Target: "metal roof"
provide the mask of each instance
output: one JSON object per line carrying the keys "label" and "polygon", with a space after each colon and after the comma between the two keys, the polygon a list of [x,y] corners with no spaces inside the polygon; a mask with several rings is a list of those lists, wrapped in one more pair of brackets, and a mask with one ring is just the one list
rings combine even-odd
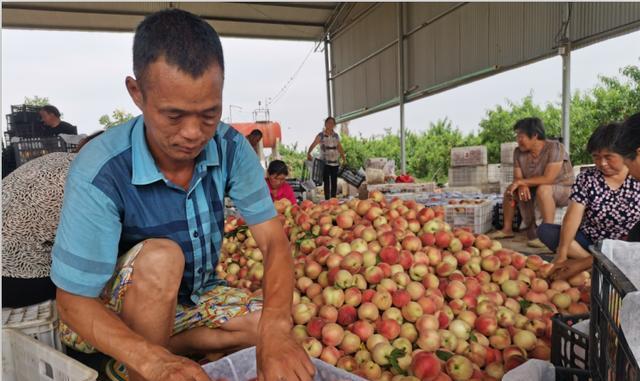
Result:
{"label": "metal roof", "polygon": [[235,37],[304,40],[322,40],[325,28],[331,22],[332,16],[339,7],[340,3],[334,2],[177,2],[2,2],[2,28],[11,28],[93,31],[133,32],[138,23],[149,13],[171,7],[183,9],[198,15],[209,21],[222,36]]}

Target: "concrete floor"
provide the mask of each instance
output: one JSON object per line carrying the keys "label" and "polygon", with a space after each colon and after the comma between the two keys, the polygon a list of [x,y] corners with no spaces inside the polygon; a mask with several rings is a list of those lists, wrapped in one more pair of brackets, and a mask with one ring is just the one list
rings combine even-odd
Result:
{"label": "concrete floor", "polygon": [[513,238],[503,239],[499,240],[503,246],[508,249],[516,251],[526,255],[531,255],[535,254],[545,256],[551,256],[554,254],[547,248],[534,248],[527,246],[527,235],[523,232],[517,232]]}

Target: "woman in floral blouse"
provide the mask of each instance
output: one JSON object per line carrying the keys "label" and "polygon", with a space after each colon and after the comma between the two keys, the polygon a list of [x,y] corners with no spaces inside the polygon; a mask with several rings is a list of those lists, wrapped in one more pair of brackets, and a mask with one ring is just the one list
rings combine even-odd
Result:
{"label": "woman in floral blouse", "polygon": [[587,145],[587,151],[591,154],[596,167],[585,171],[580,174],[573,185],[568,208],[562,226],[551,224],[542,224],[538,229],[538,235],[541,241],[552,250],[556,252],[555,265],[553,277],[557,279],[567,278],[580,271],[587,269],[591,266],[591,256],[588,250],[589,246],[604,239],[626,239],[630,231],[640,220],[640,182],[632,177],[624,163],[622,156],[613,150],[616,138],[620,128],[618,123],[600,126],[591,136]]}

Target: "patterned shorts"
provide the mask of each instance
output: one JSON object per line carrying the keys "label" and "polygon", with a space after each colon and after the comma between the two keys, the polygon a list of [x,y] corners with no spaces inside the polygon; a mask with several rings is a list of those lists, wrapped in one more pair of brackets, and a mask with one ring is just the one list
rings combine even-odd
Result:
{"label": "patterned shorts", "polygon": [[[192,306],[177,305],[175,321],[173,331],[174,335],[189,329],[204,326],[211,328],[217,328],[233,318],[242,316],[262,309],[262,296],[251,294],[245,290],[223,286],[218,286],[201,296],[199,305]],[[103,290],[100,298],[107,308],[118,314],[122,311],[124,296],[128,287],[132,282],[132,277],[135,259],[143,247],[144,241],[135,246],[118,260],[115,275],[107,284]],[[96,349],[60,320],[59,329],[61,342],[75,350],[86,353],[96,353]]]}

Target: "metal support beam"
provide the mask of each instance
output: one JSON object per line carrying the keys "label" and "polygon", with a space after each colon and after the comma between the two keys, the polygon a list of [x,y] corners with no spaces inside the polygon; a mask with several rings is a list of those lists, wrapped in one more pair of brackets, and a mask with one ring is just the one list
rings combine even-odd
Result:
{"label": "metal support beam", "polygon": [[330,72],[331,68],[330,64],[329,47],[330,47],[329,40],[325,37],[324,44],[325,66],[326,92],[327,91],[327,116],[333,116],[332,102],[331,95],[331,83]]}
{"label": "metal support beam", "polygon": [[398,1],[397,6],[398,15],[397,19],[398,25],[398,94],[399,102],[400,124],[400,140],[401,150],[400,154],[401,166],[401,171],[404,175],[406,172],[406,144],[405,127],[404,108],[405,98],[404,91],[405,93],[404,84],[404,19],[403,15],[404,9],[404,4]]}
{"label": "metal support beam", "polygon": [[563,143],[568,153],[571,153],[570,144],[570,113],[571,91],[570,75],[571,51],[571,42],[569,38],[569,29],[568,25],[570,21],[571,12],[570,3],[565,3],[565,15],[563,23],[563,30],[562,43],[560,47],[560,53],[562,57],[562,133]]}

